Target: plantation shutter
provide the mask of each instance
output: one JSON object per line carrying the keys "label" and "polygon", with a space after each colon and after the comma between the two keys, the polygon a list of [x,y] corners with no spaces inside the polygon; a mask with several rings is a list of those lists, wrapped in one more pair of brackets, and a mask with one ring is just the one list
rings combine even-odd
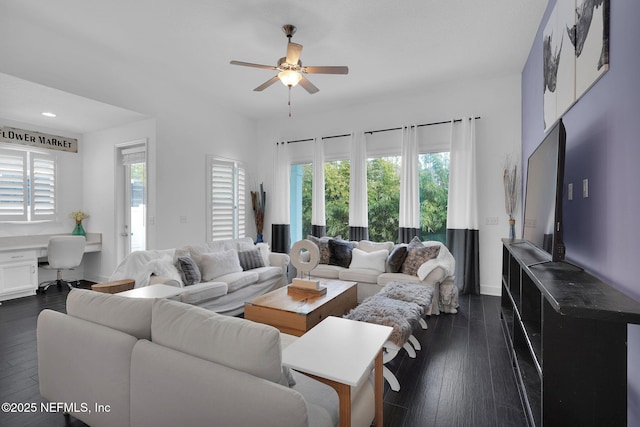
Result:
{"label": "plantation shutter", "polygon": [[0,150],[0,221],[28,221],[28,185],[27,162],[27,152],[23,151],[7,150]]}
{"label": "plantation shutter", "polygon": [[31,202],[30,207],[32,220],[50,220],[55,218],[56,210],[56,166],[54,157],[41,154],[31,153],[30,165],[31,175],[31,195],[30,193]]}
{"label": "plantation shutter", "polygon": [[210,241],[242,237],[245,235],[245,171],[236,162],[219,159],[210,159],[210,198],[211,202],[210,227]]}

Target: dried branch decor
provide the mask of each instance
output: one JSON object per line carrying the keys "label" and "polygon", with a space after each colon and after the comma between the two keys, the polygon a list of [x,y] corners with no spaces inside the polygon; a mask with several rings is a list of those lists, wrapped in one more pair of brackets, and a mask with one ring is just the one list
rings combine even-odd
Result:
{"label": "dried branch decor", "polygon": [[263,189],[263,183],[261,183],[259,187],[259,191],[251,191],[251,197],[252,205],[254,213],[254,217],[256,226],[257,234],[262,234],[263,230],[265,209],[266,195]]}
{"label": "dried branch decor", "polygon": [[503,179],[505,195],[505,210],[509,218],[511,224],[515,223],[514,214],[517,206],[519,195],[520,180],[517,169],[518,169],[517,164],[513,163],[511,159],[508,157],[505,164],[503,175]]}

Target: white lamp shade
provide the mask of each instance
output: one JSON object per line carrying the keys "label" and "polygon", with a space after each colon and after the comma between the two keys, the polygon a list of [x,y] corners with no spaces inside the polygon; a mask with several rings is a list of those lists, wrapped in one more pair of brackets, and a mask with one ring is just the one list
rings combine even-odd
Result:
{"label": "white lamp shade", "polygon": [[292,87],[296,86],[302,77],[299,73],[293,70],[285,70],[278,73],[278,77],[283,84],[288,87]]}

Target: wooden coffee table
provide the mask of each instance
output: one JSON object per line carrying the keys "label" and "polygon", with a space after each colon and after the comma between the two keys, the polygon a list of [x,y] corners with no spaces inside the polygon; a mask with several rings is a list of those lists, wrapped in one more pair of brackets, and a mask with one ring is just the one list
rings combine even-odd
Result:
{"label": "wooden coffee table", "polygon": [[334,280],[321,281],[321,286],[327,286],[327,291],[325,295],[316,296],[307,294],[288,293],[286,286],[275,290],[256,298],[250,302],[245,303],[244,315],[246,319],[274,326],[284,333],[301,336],[328,316],[342,316],[357,305],[357,282]]}

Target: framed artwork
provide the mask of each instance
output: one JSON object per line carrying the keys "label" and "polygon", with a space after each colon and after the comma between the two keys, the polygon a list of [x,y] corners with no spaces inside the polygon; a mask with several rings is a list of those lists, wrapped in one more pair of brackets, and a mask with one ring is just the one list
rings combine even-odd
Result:
{"label": "framed artwork", "polygon": [[543,104],[544,124],[545,130],[551,126],[609,69],[609,0],[558,0],[543,31],[543,77],[544,83]]}

